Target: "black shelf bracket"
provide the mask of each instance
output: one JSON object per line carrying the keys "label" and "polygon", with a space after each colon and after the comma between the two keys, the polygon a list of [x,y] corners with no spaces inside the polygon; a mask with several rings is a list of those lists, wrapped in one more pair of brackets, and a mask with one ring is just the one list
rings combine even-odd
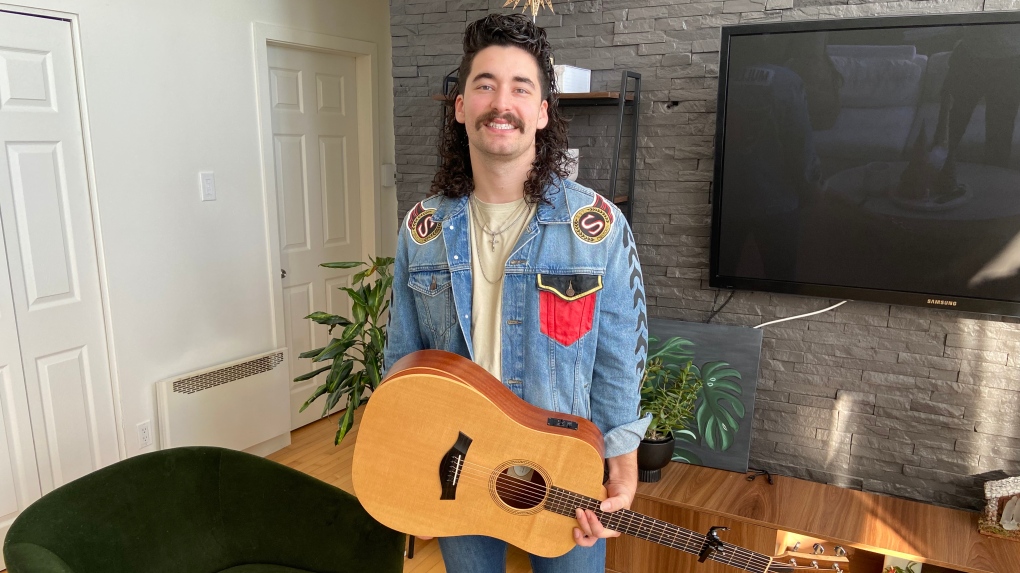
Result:
{"label": "black shelf bracket", "polygon": [[615,200],[623,129],[624,110],[627,104],[627,91],[630,86],[630,79],[634,80],[632,105],[633,109],[632,120],[632,136],[630,148],[630,165],[626,208],[625,212],[628,222],[633,223],[632,219],[636,173],[636,156],[640,110],[641,80],[641,74],[625,70],[622,74],[618,106],[618,116],[615,146],[611,170],[610,195],[610,201]]}

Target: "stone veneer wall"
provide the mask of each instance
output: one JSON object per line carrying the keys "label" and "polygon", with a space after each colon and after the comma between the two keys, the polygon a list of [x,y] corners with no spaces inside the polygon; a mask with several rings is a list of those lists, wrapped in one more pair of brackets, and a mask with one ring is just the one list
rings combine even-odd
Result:
{"label": "stone veneer wall", "polygon": [[[987,476],[1020,475],[1020,325],[1016,319],[870,303],[849,303],[831,312],[766,328],[755,410],[751,465],[787,475],[961,508],[979,509],[983,504],[982,483]],[[635,70],[644,76],[633,223],[644,269],[650,315],[703,322],[724,298],[707,286],[713,160],[720,26],[736,23],[881,15],[1020,9],[1020,0],[945,0],[878,2],[815,0],[732,0],[709,2],[665,0],[554,0],[555,16],[544,10],[538,20],[554,43],[556,62],[593,69],[592,90],[618,90],[621,69]],[[462,32],[466,23],[493,11],[506,12],[502,0],[391,0],[398,196],[400,216],[425,195],[436,167],[441,104],[429,98],[460,61]],[[582,147],[580,182],[606,192],[614,109],[571,107],[571,147]],[[749,325],[827,307],[834,300],[738,291],[713,322]]]}

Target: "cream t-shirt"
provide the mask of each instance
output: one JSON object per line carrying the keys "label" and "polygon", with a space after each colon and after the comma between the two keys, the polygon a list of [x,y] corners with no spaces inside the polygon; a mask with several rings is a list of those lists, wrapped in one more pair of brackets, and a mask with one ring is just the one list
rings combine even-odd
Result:
{"label": "cream t-shirt", "polygon": [[473,284],[472,297],[472,318],[471,331],[474,361],[501,381],[501,327],[503,278],[506,264],[519,238],[536,211],[534,204],[528,205],[523,198],[510,203],[496,204],[484,203],[472,195],[469,199],[470,243]]}

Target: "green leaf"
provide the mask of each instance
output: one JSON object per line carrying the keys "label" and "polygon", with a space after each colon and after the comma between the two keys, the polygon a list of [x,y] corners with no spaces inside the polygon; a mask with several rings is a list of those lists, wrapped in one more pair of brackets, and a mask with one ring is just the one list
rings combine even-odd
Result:
{"label": "green leaf", "polygon": [[320,348],[304,352],[299,354],[299,358],[311,358],[316,356],[322,352],[326,347],[320,347]]}
{"label": "green leaf", "polygon": [[366,305],[356,302],[352,305],[352,311],[354,322],[360,324],[365,322],[367,316]]}
{"label": "green leaf", "polygon": [[316,370],[299,376],[294,379],[293,382],[299,382],[307,380],[313,378],[319,374],[327,370],[331,370],[331,366],[327,366]]}
{"label": "green leaf", "polygon": [[741,422],[744,418],[746,411],[740,399],[743,390],[732,378],[740,379],[740,373],[726,362],[717,361],[704,364],[700,370],[703,382],[700,392],[701,395],[696,414],[696,424],[705,446],[718,451],[726,451],[733,443]]}
{"label": "green leaf", "polygon": [[354,409],[349,407],[348,406],[339,424],[338,430],[335,437],[334,445],[339,444],[341,440],[345,437],[347,433],[351,428],[353,424],[353,415]]}
{"label": "green leaf", "polygon": [[305,317],[306,319],[310,319],[317,323],[331,326],[336,325],[343,325],[350,324],[349,320],[343,317],[323,312],[315,312]]}
{"label": "green leaf", "polygon": [[686,449],[678,448],[674,452],[671,461],[679,462],[697,465],[704,465],[701,459],[695,453]]}
{"label": "green leaf", "polygon": [[373,325],[368,330],[369,338],[371,343],[374,348],[381,351],[384,347],[383,344],[385,340],[385,333],[378,327]]}
{"label": "green leaf", "polygon": [[299,409],[299,413],[304,411],[310,404],[320,396],[326,392],[327,386],[326,384],[321,384],[313,393],[303,404]]}
{"label": "green leaf", "polygon": [[332,370],[329,377],[329,392],[335,392],[338,388],[342,387],[352,371],[355,363],[351,360],[340,361],[336,359],[332,366]]}
{"label": "green leaf", "polygon": [[324,268],[341,269],[348,269],[353,268],[364,265],[366,263],[359,261],[353,261],[349,262],[341,262],[323,263],[319,265]]}
{"label": "green leaf", "polygon": [[341,336],[340,340],[348,344],[348,349],[355,338],[362,331],[364,324],[360,322],[354,323],[347,326]]}
{"label": "green leaf", "polygon": [[366,371],[370,388],[374,390],[377,388],[380,382],[380,373],[378,367],[374,361],[369,361],[366,365]]}
{"label": "green leaf", "polygon": [[350,287],[340,287],[340,289],[347,293],[355,304],[359,304],[366,307],[366,301],[364,297],[361,293],[354,289]]}
{"label": "green leaf", "polygon": [[674,438],[681,441],[685,441],[693,443],[697,443],[698,439],[695,433],[688,429],[684,429],[680,430],[673,430]]}
{"label": "green leaf", "polygon": [[330,394],[324,406],[323,413],[322,415],[325,416],[334,408],[344,394],[343,392],[334,392]]}
{"label": "green leaf", "polygon": [[[346,353],[354,343],[353,336],[349,338],[333,339],[323,352],[312,361],[314,362],[319,362],[345,355]],[[355,325],[352,325],[347,328],[350,328]]]}
{"label": "green leaf", "polygon": [[693,360],[694,354],[693,349],[694,343],[681,337],[670,337],[662,346],[656,347],[658,340],[654,337],[649,337],[649,343],[650,349],[647,355],[647,360],[660,359],[665,368],[674,372],[678,372],[684,368],[685,364],[689,363]]}

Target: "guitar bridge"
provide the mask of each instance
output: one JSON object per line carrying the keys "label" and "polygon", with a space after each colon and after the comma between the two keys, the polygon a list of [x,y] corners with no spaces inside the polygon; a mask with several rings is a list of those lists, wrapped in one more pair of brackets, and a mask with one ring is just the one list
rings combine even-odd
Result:
{"label": "guitar bridge", "polygon": [[455,499],[457,486],[465,464],[467,451],[470,446],[472,439],[460,431],[456,442],[443,457],[439,467],[439,476],[442,488],[440,500],[450,500]]}

